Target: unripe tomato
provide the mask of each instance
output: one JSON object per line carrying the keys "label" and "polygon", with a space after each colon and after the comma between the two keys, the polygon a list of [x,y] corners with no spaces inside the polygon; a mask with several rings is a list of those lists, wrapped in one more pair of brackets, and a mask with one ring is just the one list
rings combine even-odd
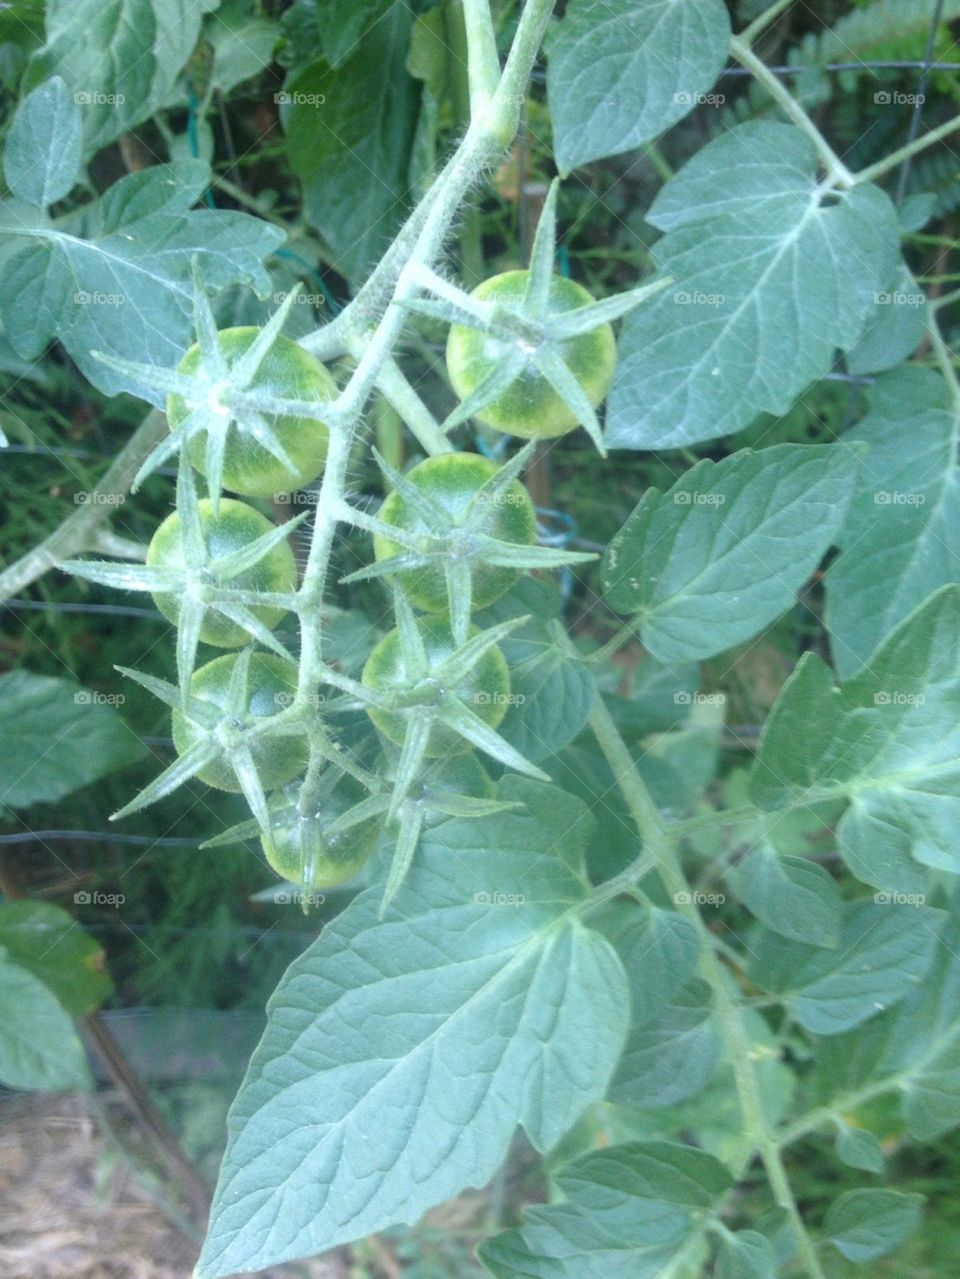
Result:
{"label": "unripe tomato", "polygon": [[[495,794],[495,785],[474,752],[465,752],[431,763],[425,770],[421,794],[428,802],[431,796],[441,796],[446,793],[481,799],[492,799]],[[424,825],[429,828],[449,819],[443,812],[431,811],[426,814]]]}
{"label": "unripe tomato", "polygon": [[[236,728],[262,717],[277,714],[291,703],[297,687],[297,670],[288,662],[272,654],[254,653],[250,662],[246,713]],[[306,742],[301,737],[257,738],[251,745],[251,754],[264,789],[269,790],[289,782],[305,768],[308,755]],[[190,692],[192,696],[208,702],[223,710],[226,719],[227,696],[231,673],[238,658],[236,654],[225,654],[197,669],[191,679]],[[172,734],[176,749],[181,755],[208,735],[208,730],[175,708],[172,713]],[[218,789],[238,793],[242,790],[228,756],[224,754],[202,769],[197,775],[201,780]]]}
{"label": "unripe tomato", "polygon": [[[321,422],[310,418],[264,414],[277,439],[295,466],[294,474],[234,421],[229,427],[224,458],[223,487],[241,495],[265,497],[294,490],[311,482],[321,473],[327,456],[328,428]],[[325,367],[293,341],[280,334],[263,359],[249,389],[271,391],[277,396],[322,402],[336,398],[337,386]],[[229,367],[251,346],[260,331],[252,325],[224,329],[218,334],[222,351]],[[167,418],[174,431],[191,412],[191,405],[178,394],[170,394],[167,403]],[[194,467],[205,476],[206,432],[200,432],[191,442],[187,451]],[[184,356],[178,369],[185,374],[197,374],[203,359],[199,344],[193,345]]]}
{"label": "unripe tomato", "polygon": [[[292,795],[276,815],[272,815],[270,836],[261,835],[261,843],[268,863],[277,874],[288,881],[302,885],[309,891],[337,886],[354,877],[374,852],[379,832],[379,822],[372,818],[330,837],[324,833],[335,820],[366,797],[367,793],[355,779],[344,775],[313,817],[302,819],[297,808],[296,795]],[[316,857],[308,879],[303,876],[303,834],[308,823],[315,824],[323,852]]]}
{"label": "unripe tomato", "polygon": [[[566,434],[579,424],[576,416],[531,362],[501,396],[474,415],[479,421],[520,438],[552,438]],[[468,326],[454,324],[449,331],[446,352],[447,367],[454,391],[465,400],[505,357],[512,346],[504,339]],[[616,359],[616,345],[612,327],[605,323],[589,332],[559,342],[557,350],[596,407],[611,386]],[[524,296],[529,275],[524,269],[501,273],[481,283],[470,295],[479,300],[519,306]],[[587,290],[576,282],[554,274],[550,282],[549,309],[560,314],[595,301]]]}
{"label": "unripe tomato", "polygon": [[[202,534],[211,559],[225,556],[242,548],[271,531],[274,526],[260,513],[245,503],[225,498],[220,501],[219,516],[214,516],[211,502],[203,498],[198,504]],[[297,569],[294,554],[288,543],[284,542],[277,545],[252,568],[223,581],[211,574],[210,585],[242,590],[280,592],[293,591],[297,584]],[[185,564],[181,517],[175,510],[157,529],[148,548],[146,564],[167,568],[183,568]],[[206,643],[224,648],[241,647],[251,639],[242,627],[213,609],[207,609],[200,631],[200,639]],[[172,622],[178,623],[182,600],[175,593],[154,593],[153,598],[159,611]],[[268,628],[273,629],[284,615],[284,610],[273,607],[257,607],[250,610]]]}
{"label": "unripe tomato", "polygon": [[[444,697],[452,693],[487,724],[496,729],[506,713],[510,688],[508,667],[500,649],[495,646],[488,650],[462,681],[452,689],[445,689],[431,677],[421,681],[424,706],[439,705]],[[404,662],[397,630],[393,630],[374,647],[364,667],[363,682],[369,688],[382,692],[409,690],[413,682]],[[447,619],[427,616],[418,621],[430,671],[434,670],[455,651],[456,647]],[[374,724],[389,741],[402,745],[405,738],[407,715],[403,710],[392,711],[369,707],[368,713]],[[427,757],[436,757],[470,749],[470,744],[446,725],[436,723],[428,742]],[[477,627],[471,627],[470,635],[479,633]],[[411,713],[422,713],[418,704]]]}
{"label": "unripe tomato", "polygon": [[[449,515],[449,527],[452,532],[471,501],[498,469],[495,463],[477,454],[457,453],[430,457],[413,468],[406,478]],[[507,489],[487,505],[479,531],[506,542],[533,545],[536,535],[536,514],[528,493],[520,481],[513,481]],[[431,566],[403,571],[399,576],[411,602],[428,612],[446,612],[448,608],[447,588],[442,566]],[[491,604],[509,590],[520,577],[520,570],[478,563],[473,570],[472,587],[473,605],[479,609]],[[380,519],[412,534],[435,533],[399,492],[394,491],[387,498],[380,509]],[[380,561],[405,552],[403,546],[378,534],[374,536],[374,556]],[[469,547],[465,545],[462,552],[469,555]],[[458,553],[454,544],[450,554]]]}

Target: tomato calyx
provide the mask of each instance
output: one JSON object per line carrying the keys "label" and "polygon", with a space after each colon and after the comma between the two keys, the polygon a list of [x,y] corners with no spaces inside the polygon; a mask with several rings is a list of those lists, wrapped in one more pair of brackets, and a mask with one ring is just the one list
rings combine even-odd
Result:
{"label": "tomato calyx", "polygon": [[[420,464],[407,476],[396,471],[376,452],[376,459],[397,498],[403,502],[403,513],[390,517],[394,505],[388,497],[379,520],[360,516],[357,523],[375,534],[376,562],[342,578],[343,582],[398,576],[403,585],[416,569],[428,571],[408,586],[413,602],[430,611],[437,611],[436,590],[429,587],[429,574],[442,576],[445,587],[440,600],[450,618],[455,638],[461,643],[466,639],[475,596],[478,569],[545,570],[595,559],[594,554],[534,546],[535,520],[531,501],[517,481],[535,446],[531,443],[519,451],[511,460],[476,485],[468,501],[455,510],[431,493],[429,476],[435,470],[447,475],[449,467],[491,467],[490,463],[473,454],[441,454]],[[523,501],[529,514],[529,542],[508,541],[496,535],[500,510]],[[509,573],[496,593],[479,591],[478,607],[488,605],[512,584]],[[491,576],[488,572],[483,587],[488,586]]]}
{"label": "tomato calyx", "polygon": [[334,401],[292,398],[255,384],[258,372],[278,338],[301,286],[296,285],[243,354],[229,364],[224,354],[215,321],[199,272],[194,268],[194,317],[200,360],[193,372],[128,361],[94,351],[100,361],[131,375],[148,388],[182,399],[189,411],[175,429],[151,451],[134,478],[132,489],[135,493],[145,478],[181,451],[186,454],[197,441],[202,442],[203,463],[215,515],[218,509],[223,480],[228,434],[235,432],[260,446],[295,482],[298,476],[298,466],[279,439],[274,419],[283,415],[307,418],[328,426],[338,416]]}
{"label": "tomato calyx", "polygon": [[[175,612],[164,611],[178,622],[177,658],[181,695],[186,698],[200,640],[216,643],[204,634],[212,614],[233,624],[248,640],[256,640],[285,660],[293,660],[262,617],[265,604],[278,619],[281,612],[297,609],[296,591],[269,593],[230,586],[286,543],[292,530],[307,517],[307,511],[283,525],[270,527],[265,533],[226,553],[218,554],[210,548],[218,522],[211,503],[198,498],[192,468],[184,463],[179,469],[177,486],[176,553],[160,557],[160,562],[137,563],[73,560],[62,563],[63,570],[90,581],[120,589],[146,591],[157,596],[175,601]],[[221,514],[245,514],[251,523],[266,523],[253,508],[232,500],[220,508]]]}

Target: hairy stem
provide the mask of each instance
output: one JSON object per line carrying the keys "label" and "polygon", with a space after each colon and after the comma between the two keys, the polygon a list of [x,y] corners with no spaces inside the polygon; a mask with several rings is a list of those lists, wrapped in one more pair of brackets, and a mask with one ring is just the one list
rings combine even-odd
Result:
{"label": "hairy stem", "polygon": [[108,469],[94,491],[87,495],[87,500],[50,535],[0,575],[0,602],[12,597],[59,563],[94,547],[100,535],[101,527],[129,492],[133,480],[145,459],[166,434],[167,428],[165,416],[156,409],[148,414]]}
{"label": "hairy stem", "polygon": [[906,159],[918,153],[960,129],[960,116],[955,116],[927,133],[879,160],[856,174],[854,180],[856,184],[873,181],[895,168]]}
{"label": "hairy stem", "polygon": [[851,187],[856,180],[854,176],[837,155],[804,109],[785,88],[777,76],[770,72],[763,60],[753,53],[746,41],[740,37],[732,37],[730,44],[731,54],[747,69],[751,71],[758,83],[762,84],[794,124],[803,131],[812,142],[832,184],[844,187]]}
{"label": "hairy stem", "polygon": [[809,1279],[825,1279],[814,1244],[807,1232],[795,1201],[782,1160],[779,1144],[762,1107],[760,1089],[741,1010],[730,989],[728,976],[715,954],[712,937],[694,903],[678,857],[673,834],[665,824],[613,720],[602,701],[598,700],[590,719],[591,728],[621,790],[645,846],[679,912],[686,916],[696,929],[700,942],[701,973],[712,989],[714,1006],[733,1070],[746,1133],[761,1158],[776,1202],[787,1211],[792,1224],[799,1254]]}

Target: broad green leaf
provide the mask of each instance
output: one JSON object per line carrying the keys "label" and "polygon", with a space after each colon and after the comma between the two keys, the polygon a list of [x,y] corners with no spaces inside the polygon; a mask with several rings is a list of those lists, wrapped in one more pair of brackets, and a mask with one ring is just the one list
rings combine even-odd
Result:
{"label": "broad green leaf", "polygon": [[[526,846],[451,848],[447,821],[427,830],[409,876],[383,920],[377,917],[383,890],[378,883],[359,895],[290,968],[270,1002],[267,1027],[230,1114],[228,1146],[197,1279],[211,1279],[312,1254],[400,1222],[413,1223],[428,1208],[469,1186],[483,1186],[502,1160],[518,1122],[541,1152],[550,1148],[606,1089],[627,1032],[628,992],[622,967],[609,943],[580,924],[571,910],[585,891],[583,880],[568,869],[558,850],[564,838],[563,818],[529,823]],[[511,793],[536,801],[555,791],[519,780]],[[509,814],[500,814],[490,824],[495,838]]]}
{"label": "broad green leaf", "polygon": [[933,961],[937,939],[943,923],[943,913],[926,907],[863,901],[846,904],[838,944],[834,951],[790,941],[768,931],[751,945],[750,979],[757,985],[780,996],[798,1022],[812,1034],[831,1035],[853,1028],[906,997],[924,978]]}
{"label": "broad green leaf", "polygon": [[499,645],[510,667],[511,698],[506,715],[498,730],[505,739],[530,761],[537,763],[553,754],[575,738],[585,726],[596,697],[596,685],[591,668],[559,644],[542,610],[555,603],[555,592],[536,579],[522,579],[515,590],[479,615],[478,624],[484,627],[529,613],[533,614],[528,622],[512,633]]}
{"label": "broad green leaf", "polygon": [[63,80],[56,76],[29,93],[20,104],[10,126],[3,152],[3,171],[7,184],[14,196],[30,204],[45,208],[64,197],[76,183],[80,169],[80,110],[69,96]]}
{"label": "broad green leaf", "polygon": [[778,1264],[776,1252],[770,1239],[756,1231],[749,1230],[721,1236],[718,1256],[717,1279],[776,1279]]}
{"label": "broad green leaf", "polygon": [[8,1087],[42,1091],[54,1091],[90,1088],[91,1081],[84,1049],[71,1019],[45,984],[25,968],[8,960],[0,950],[0,1083]]}
{"label": "broad green leaf", "polygon": [[385,250],[403,215],[408,191],[408,166],[417,116],[419,90],[405,66],[412,19],[404,5],[394,5],[388,15],[375,25],[356,54],[335,69],[319,61],[296,73],[285,85],[286,106],[282,113],[291,165],[303,184],[304,211],[308,220],[326,239],[342,272],[357,284]]}
{"label": "broad green leaf", "polygon": [[17,671],[0,676],[0,804],[15,808],[57,800],[143,755],[143,746],[104,695],[85,690],[68,680]]}
{"label": "broad green leaf", "polygon": [[762,807],[773,810],[829,797],[845,797],[850,801],[837,829],[839,850],[853,873],[885,894],[916,893],[926,880],[912,862],[956,872],[960,867],[956,836],[960,807],[960,589],[945,586],[896,628],[860,673],[836,689],[831,672],[817,656],[806,654],[782,689],[765,726],[751,781],[751,795]]}
{"label": "broad green leaf", "polygon": [[696,971],[699,960],[699,942],[695,926],[678,912],[648,905],[643,912],[632,907],[625,917],[615,917],[607,934],[616,948],[629,978],[634,1024],[649,1024],[654,1022],[673,996],[689,983]]}
{"label": "broad green leaf", "polygon": [[100,1006],[112,991],[113,985],[104,968],[103,948],[87,934],[65,910],[50,903],[23,899],[0,903],[0,944],[10,959],[44,982],[71,1015],[80,1016],[91,1012]]}
{"label": "broad green leaf", "polygon": [[607,410],[608,447],[662,450],[727,435],[749,424],[761,412],[784,414],[807,385],[829,371],[837,348],[850,349],[857,341],[895,271],[899,252],[899,230],[893,205],[885,194],[869,183],[825,198],[818,189],[815,156],[809,140],[793,126],[764,121],[739,125],[701,149],[661,191],[646,218],[666,233],[653,248],[654,262],[676,282],[625,319],[619,342],[619,363]]}
{"label": "broad green leaf", "polygon": [[782,444],[756,452],[740,451],[717,463],[705,458],[684,473],[665,494],[649,488],[607,550],[602,565],[603,590],[610,607],[639,616],[643,644],[663,663],[706,658],[754,636],[792,604],[798,591],[831,544],[852,491],[858,459],[856,452],[829,445]]}
{"label": "broad green leaf", "polygon": [[923,337],[927,327],[928,319],[925,294],[906,265],[901,263],[890,287],[878,293],[875,314],[868,323],[858,343],[846,355],[846,368],[852,374],[878,373],[893,368],[913,354]]}
{"label": "broad green leaf", "polygon": [[128,391],[159,404],[158,393],[137,384],[135,378],[112,369],[92,356],[93,351],[167,367],[175,365],[193,338],[191,262],[197,256],[205,284],[213,290],[241,280],[264,294],[271,284],[262,262],[284,238],[280,229],[244,213],[190,209],[206,187],[210,170],[199,160],[154,167],[120,180],[106,192],[93,211],[34,231],[24,247],[6,262],[0,315],[11,343],[22,357],[35,360],[52,340],[59,339],[87,378],[108,395]]}
{"label": "broad green leaf", "polygon": [[277,23],[251,11],[249,0],[226,0],[205,20],[203,34],[213,50],[213,65],[210,73],[212,81],[222,93],[227,93],[237,85],[260,74],[270,65],[279,34]]}
{"label": "broad green leaf", "polygon": [[837,1133],[836,1150],[838,1157],[847,1166],[875,1173],[882,1173],[885,1166],[885,1157],[879,1142],[871,1132],[844,1123]]}
{"label": "broad green leaf", "polygon": [[729,1173],[717,1159],[694,1147],[669,1142],[651,1141],[627,1143],[572,1159],[555,1178],[564,1198],[563,1202],[527,1210],[522,1227],[494,1237],[480,1246],[478,1253],[486,1268],[499,1279],[584,1279],[659,1279],[700,1225],[701,1216],[711,1209],[732,1183]]}
{"label": "broad green leaf", "polygon": [[920,1227],[924,1197],[916,1194],[906,1194],[884,1189],[863,1189],[846,1192],[829,1205],[824,1222],[824,1231],[834,1246],[849,1260],[858,1262],[872,1260],[893,1250]]}
{"label": "broad green leaf", "polygon": [[391,6],[392,0],[316,0],[316,19],[321,49],[327,60],[334,66],[338,66],[357,52],[362,38],[382,18]]}
{"label": "broad green leaf", "polygon": [[838,884],[824,868],[805,858],[778,855],[772,847],[764,845],[754,849],[726,874],[725,878],[734,894],[763,924],[780,935],[809,944],[831,948],[836,946],[839,940],[842,900]]}
{"label": "broad green leaf", "polygon": [[92,153],[152,115],[157,108],[166,103],[178,75],[195,48],[204,11],[216,7],[213,0],[61,0],[48,0],[46,11],[46,43],[32,58],[27,79],[32,85],[54,74],[61,76],[82,113],[85,150]]}
{"label": "broad green leaf", "polygon": [[548,34],[548,96],[558,166],[563,174],[586,162],[630,150],[659,136],[703,101],[727,61],[731,25],[723,0],[686,0],[681,4],[665,4],[660,0],[569,0],[562,18]]}
{"label": "broad green leaf", "polygon": [[712,1015],[710,988],[703,982],[695,981],[678,993],[651,1019],[634,1018],[618,1068],[608,1092],[609,1101],[647,1108],[654,1108],[676,1104],[702,1092],[721,1064],[722,1046]]}
{"label": "broad green leaf", "polygon": [[960,423],[960,409],[951,409],[949,392],[940,374],[911,365],[881,376],[869,392],[870,412],[842,440],[854,446],[861,442],[869,447],[853,499],[838,538],[842,553],[827,574],[827,621],[835,661],[841,676],[853,673],[908,613],[939,587],[956,580],[960,546],[960,477],[956,462]]}

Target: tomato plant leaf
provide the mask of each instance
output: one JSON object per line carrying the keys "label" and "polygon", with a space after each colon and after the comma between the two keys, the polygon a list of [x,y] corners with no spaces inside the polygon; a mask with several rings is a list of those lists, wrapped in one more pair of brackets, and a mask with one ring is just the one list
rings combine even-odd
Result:
{"label": "tomato plant leaf", "polygon": [[262,262],[284,238],[281,230],[244,213],[190,209],[206,187],[210,172],[202,161],[185,161],[173,165],[157,166],[122,179],[107,191],[94,209],[31,232],[30,242],[7,262],[0,301],[0,315],[12,344],[22,357],[34,360],[55,337],[60,340],[87,378],[108,395],[128,391],[156,404],[163,401],[158,392],[138,382],[135,375],[116,371],[96,358],[95,351],[165,367],[176,365],[192,338],[191,261],[197,257],[205,284],[212,290],[242,280],[264,294],[271,283]]}
{"label": "tomato plant leaf", "polygon": [[782,689],[765,726],[751,780],[751,796],[767,810],[831,796],[850,800],[837,829],[838,849],[855,876],[886,893],[914,893],[925,885],[925,876],[912,862],[956,872],[960,867],[955,833],[960,815],[960,723],[956,712],[960,688],[960,588],[949,586],[941,589],[897,627],[858,674],[836,689],[830,669],[815,655],[806,654]]}
{"label": "tomato plant leaf", "polygon": [[904,998],[924,977],[931,965],[944,914],[926,907],[863,900],[845,905],[838,946],[833,950],[783,939],[769,930],[754,943],[749,973],[753,983],[782,997],[798,1022],[813,1034],[830,1035],[850,1029]]}
{"label": "tomato plant leaf", "polygon": [[35,54],[28,69],[28,83],[33,84],[55,74],[62,77],[82,112],[85,149],[92,153],[143,121],[168,101],[179,73],[195,48],[204,11],[217,7],[215,0],[152,0],[148,5],[139,0],[48,0],[46,11],[46,43]]}
{"label": "tomato plant leaf", "polygon": [[[518,1121],[541,1151],[552,1146],[607,1086],[627,1031],[628,993],[622,967],[609,943],[577,922],[568,909],[583,895],[584,884],[559,855],[567,825],[545,817],[527,823],[523,851],[509,842],[517,815],[506,812],[484,820],[442,822],[426,831],[407,879],[383,920],[377,917],[382,891],[377,884],[356,898],[291,967],[270,1002],[268,1026],[231,1112],[228,1146],[207,1241],[197,1274],[207,1279],[311,1254],[401,1221],[414,1222],[427,1208],[468,1186],[482,1186],[501,1162]],[[469,828],[474,847],[463,853],[444,840],[445,827]],[[548,797],[554,789],[518,780],[513,794]],[[478,838],[485,850],[482,860],[474,852]]]}
{"label": "tomato plant leaf", "polygon": [[877,306],[859,341],[846,355],[846,369],[853,374],[878,373],[895,367],[914,353],[923,337],[928,325],[927,297],[906,265],[901,262],[891,286],[877,295]]}
{"label": "tomato plant leaf", "polygon": [[694,981],[677,993],[651,1018],[634,1018],[618,1068],[607,1095],[608,1101],[647,1108],[658,1108],[684,1101],[702,1091],[721,1065],[722,1047],[712,1014],[710,989],[703,982]]}
{"label": "tomato plant leaf", "polygon": [[18,898],[0,904],[0,945],[12,960],[44,982],[71,1015],[80,1016],[91,1012],[100,1006],[113,990],[111,979],[104,969],[104,953],[102,947],[80,927],[67,911],[50,903]]}
{"label": "tomato plant leaf", "polygon": [[127,727],[105,696],[81,688],[69,680],[14,671],[0,677],[0,802],[16,809],[40,802],[52,802],[139,758],[145,749],[133,731]]}
{"label": "tomato plant leaf", "polygon": [[726,1233],[721,1236],[718,1256],[717,1279],[776,1279],[778,1272],[778,1261],[774,1246],[770,1239],[757,1231],[745,1230],[734,1234]]}
{"label": "tomato plant leaf", "polygon": [[665,233],[652,250],[656,264],[674,278],[674,285],[624,319],[619,346],[620,359],[608,405],[607,447],[663,450],[727,435],[749,424],[762,411],[783,414],[807,385],[829,371],[836,348],[848,349],[858,341],[881,293],[894,276],[899,254],[899,229],[891,200],[868,183],[824,198],[818,187],[813,146],[800,131],[788,125],[764,122],[741,125],[708,144],[662,189],[646,218]]}
{"label": "tomato plant leaf", "polygon": [[589,161],[631,150],[662,134],[697,105],[716,80],[727,59],[731,32],[728,12],[721,0],[687,0],[682,4],[664,4],[659,0],[572,0],[548,37],[548,97],[558,166],[563,173]]}
{"label": "tomato plant leaf", "polygon": [[0,1082],[9,1087],[45,1091],[54,1091],[90,1088],[91,1080],[83,1045],[70,1018],[46,984],[19,964],[10,962],[5,951],[0,950]]}
{"label": "tomato plant leaf", "polygon": [[934,371],[908,366],[883,375],[869,391],[870,411],[843,439],[844,443],[864,442],[869,448],[847,516],[837,539],[842,552],[827,574],[827,623],[835,662],[840,675],[849,675],[864,663],[889,632],[933,591],[956,579],[956,566],[960,553],[960,475],[956,462],[960,423],[960,410],[952,409],[944,378]]}
{"label": "tomato plant leaf", "polygon": [[639,616],[643,644],[662,662],[703,659],[752,637],[786,610],[833,540],[854,484],[858,454],[832,445],[817,446],[782,444],[756,452],[740,451],[717,463],[705,458],[685,472],[666,493],[650,488],[607,549],[602,566],[603,590],[610,607]]}
{"label": "tomato plant leaf", "polygon": [[806,858],[780,855],[768,844],[754,849],[725,875],[726,881],[736,896],[764,925],[780,935],[811,944],[832,948],[839,943],[842,898],[837,881],[822,867]]}
{"label": "tomato plant leaf", "polygon": [[824,1222],[824,1229],[831,1242],[847,1259],[858,1262],[872,1260],[891,1251],[919,1229],[924,1199],[922,1195],[901,1193],[885,1189],[860,1189],[843,1193],[829,1205]]}
{"label": "tomato plant leaf", "polygon": [[701,1219],[732,1183],[728,1171],[716,1158],[696,1148],[666,1141],[637,1141],[586,1154],[565,1164],[555,1176],[564,1202],[527,1210],[521,1229],[509,1231],[483,1243],[478,1250],[481,1260],[497,1279],[579,1279],[584,1275],[616,1275],[626,1279],[658,1279],[698,1227]]}
{"label": "tomato plant leaf", "polygon": [[409,162],[417,118],[419,87],[405,69],[412,18],[404,5],[395,5],[367,36],[362,47],[338,69],[320,61],[296,72],[285,86],[286,105],[282,113],[291,165],[303,184],[305,217],[326,238],[342,271],[357,284],[386,248],[401,219],[407,198]]}
{"label": "tomato plant leaf", "polygon": [[45,208],[68,194],[76,182],[80,171],[80,109],[68,94],[63,80],[57,75],[30,92],[20,104],[10,126],[3,152],[3,174],[13,195],[29,204]]}

